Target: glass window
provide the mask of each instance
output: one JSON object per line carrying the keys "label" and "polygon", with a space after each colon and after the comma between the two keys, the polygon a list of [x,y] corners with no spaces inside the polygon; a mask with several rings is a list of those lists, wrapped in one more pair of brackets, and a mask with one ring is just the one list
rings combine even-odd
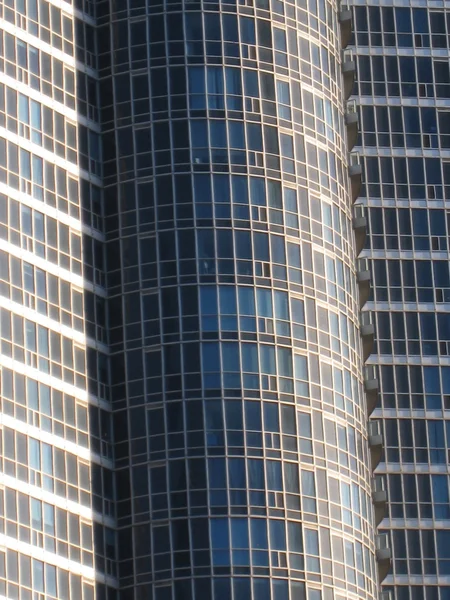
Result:
{"label": "glass window", "polygon": [[44,592],[44,564],[40,561],[34,559],[32,560],[33,576],[33,588],[38,592]]}

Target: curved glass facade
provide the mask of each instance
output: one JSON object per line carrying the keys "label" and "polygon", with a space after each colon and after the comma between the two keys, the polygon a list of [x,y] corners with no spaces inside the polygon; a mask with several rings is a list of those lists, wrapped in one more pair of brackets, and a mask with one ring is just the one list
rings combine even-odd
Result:
{"label": "curved glass facade", "polygon": [[106,283],[117,484],[118,567],[121,599],[201,600],[314,600],[375,599],[377,592],[366,412],[363,396],[359,309],[347,166],[338,17],[336,2],[242,1],[154,1],[148,7],[142,2],[98,3],[98,31],[106,248]]}

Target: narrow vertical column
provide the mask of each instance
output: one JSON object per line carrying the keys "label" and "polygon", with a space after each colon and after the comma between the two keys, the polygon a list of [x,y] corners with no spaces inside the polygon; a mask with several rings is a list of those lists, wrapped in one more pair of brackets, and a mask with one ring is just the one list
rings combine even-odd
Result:
{"label": "narrow vertical column", "polygon": [[[76,18],[71,4],[29,1],[1,3],[0,12],[0,360],[1,399],[0,430],[0,598],[69,600],[94,600],[96,579],[105,579],[106,569],[94,567],[93,530],[95,521],[100,534],[112,520],[91,504],[91,486],[95,474],[112,465],[111,456],[102,459],[100,449],[91,444],[88,414],[91,400],[94,406],[90,413],[99,412],[102,400],[97,392],[88,393],[85,355],[89,345],[95,356],[98,350],[92,338],[86,337],[84,326],[84,295],[93,292],[93,284],[85,279],[82,258],[81,194],[89,201],[89,190],[99,185],[100,159],[95,150],[99,142],[99,128],[92,115],[83,114],[77,101],[84,80],[94,81],[94,65],[80,63],[75,30],[92,32],[93,19],[78,9]],[[86,238],[95,237],[91,227],[85,224]]]}
{"label": "narrow vertical column", "polygon": [[[389,518],[380,523],[383,535],[378,542],[381,575],[388,575],[383,583],[383,600],[405,597],[444,597],[447,592],[447,529],[450,516],[447,506],[449,483],[447,468],[450,439],[448,435],[449,381],[448,353],[450,338],[448,331],[449,274],[448,255],[450,180],[448,113],[446,109],[450,96],[449,56],[450,24],[448,6],[427,2],[401,7],[370,1],[366,3],[355,2],[353,8],[355,27],[353,54],[358,65],[358,84],[355,88],[359,96],[361,124],[360,149],[365,174],[361,200],[365,205],[370,231],[363,256],[371,268],[374,280],[373,293],[367,306],[372,311],[377,333],[376,351],[370,359],[367,381],[374,419],[381,419],[377,426],[384,437],[385,451],[377,471],[374,494],[378,505],[389,498]],[[390,537],[393,556],[392,569],[388,574],[387,541]]]}

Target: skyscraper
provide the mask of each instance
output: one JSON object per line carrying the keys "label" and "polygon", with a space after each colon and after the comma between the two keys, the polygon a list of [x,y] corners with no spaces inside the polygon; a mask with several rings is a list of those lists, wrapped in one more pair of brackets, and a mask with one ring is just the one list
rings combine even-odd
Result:
{"label": "skyscraper", "polygon": [[393,551],[393,571],[384,584],[395,600],[445,600],[450,598],[448,453],[450,438],[448,414],[450,395],[450,366],[449,362],[450,320],[448,309],[450,283],[448,246],[449,232],[448,204],[450,197],[449,125],[450,73],[449,67],[450,17],[447,3],[414,2],[403,4],[355,0],[354,5],[355,31],[361,128],[360,144],[364,159],[365,183],[362,200],[368,207],[370,235],[365,255],[370,258],[374,278],[373,297],[367,307],[376,313],[376,351],[370,363],[377,364],[382,397],[373,416],[383,417],[385,456],[378,470],[386,474],[389,503],[388,517],[381,526],[391,535]]}
{"label": "skyscraper", "polygon": [[[101,313],[105,295],[102,270],[93,271],[91,255],[96,255],[103,243],[100,219],[101,172],[99,119],[95,99],[97,56],[90,45],[95,29],[94,17],[67,4],[33,0],[0,3],[0,144],[1,280],[0,303],[1,329],[1,379],[0,594],[2,598],[38,599],[49,598],[94,599],[96,580],[99,584],[110,576],[108,560],[114,557],[112,454],[107,434],[110,405],[102,369],[108,352]],[[93,326],[91,304],[98,308]]]}
{"label": "skyscraper", "polygon": [[341,52],[350,39],[350,13],[332,2],[261,0],[152,0],[55,2],[29,0],[3,3],[0,14],[1,390],[2,405],[0,595],[8,599],[109,600],[375,600],[390,560],[385,537],[375,538],[375,526],[382,516],[383,487],[371,474],[381,455],[381,437],[375,420],[369,430],[368,415],[374,402],[376,378],[362,366],[369,353],[373,326],[359,314],[369,292],[369,274],[355,259],[362,247],[364,216],[351,210],[362,180],[358,155],[348,155],[356,139],[356,112],[348,102],[356,64]]}

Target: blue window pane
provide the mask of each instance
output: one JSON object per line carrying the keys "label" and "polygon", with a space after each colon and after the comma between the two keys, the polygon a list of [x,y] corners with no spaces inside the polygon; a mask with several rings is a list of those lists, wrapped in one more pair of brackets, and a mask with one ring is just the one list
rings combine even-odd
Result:
{"label": "blue window pane", "polygon": [[211,372],[220,371],[219,345],[212,343],[203,343],[202,346],[202,350],[203,370],[207,372]]}
{"label": "blue window pane", "polygon": [[424,367],[423,370],[425,388],[425,392],[435,394],[440,394],[440,390],[439,367]]}
{"label": "blue window pane", "polygon": [[250,489],[264,489],[265,485],[264,468],[264,464],[262,460],[254,459],[248,459],[248,484]]}
{"label": "blue window pane", "polygon": [[254,593],[253,597],[259,600],[271,600],[270,581],[267,577],[267,579],[253,579],[253,587]]}
{"label": "blue window pane", "polygon": [[229,542],[228,519],[223,518],[219,519],[214,518],[210,520],[211,532],[211,537],[212,545],[213,549],[229,548]]}
{"label": "blue window pane", "polygon": [[292,353],[290,349],[286,348],[277,348],[278,366],[278,371],[281,376],[291,377],[293,376],[292,361]]}
{"label": "blue window pane", "polygon": [[44,592],[44,564],[40,561],[34,559],[32,560],[33,578],[33,585],[34,589],[38,592]]}
{"label": "blue window pane", "polygon": [[238,290],[239,296],[239,313],[243,315],[255,315],[255,306],[254,289],[250,287],[239,286]]}
{"label": "blue window pane", "polygon": [[227,372],[240,372],[240,366],[239,347],[238,343],[233,343],[222,343],[222,358],[223,370]]}
{"label": "blue window pane", "polygon": [[279,491],[283,491],[282,482],[281,463],[277,461],[269,460],[266,463],[267,485],[270,490]]}
{"label": "blue window pane", "polygon": [[242,459],[228,459],[229,487],[233,489],[246,489],[246,482],[245,461]]}
{"label": "blue window pane", "polygon": [[233,588],[234,586],[234,600],[248,600],[251,596],[251,582],[250,578],[235,578]]}
{"label": "blue window pane", "polygon": [[317,531],[309,529],[304,529],[305,541],[305,550],[308,554],[315,555],[319,555],[319,548],[318,535]]}
{"label": "blue window pane", "polygon": [[40,469],[41,462],[40,459],[40,442],[32,438],[29,438],[29,443],[28,454],[31,468],[38,470]]}
{"label": "blue window pane", "polygon": [[267,521],[264,519],[250,518],[251,532],[251,544],[252,548],[259,549],[268,549],[267,532]]}
{"label": "blue window pane", "polygon": [[437,556],[441,559],[450,559],[450,531],[436,530],[436,539],[437,543],[436,546],[437,552]]}
{"label": "blue window pane", "polygon": [[288,524],[288,546],[290,551],[299,553],[303,552],[302,528],[300,523],[289,521]]}
{"label": "blue window pane", "polygon": [[257,345],[249,343],[241,343],[242,361],[242,370],[245,372],[255,373],[259,371],[258,362],[258,358]]}
{"label": "blue window pane", "polygon": [[269,523],[270,539],[270,543],[271,549],[286,551],[286,539],[285,524],[284,520],[270,520]]}
{"label": "blue window pane", "polygon": [[214,459],[209,459],[208,462],[209,486],[213,489],[225,489],[227,486],[227,482],[225,466],[225,460],[220,458],[216,458]]}
{"label": "blue window pane", "polygon": [[234,287],[228,286],[219,286],[220,308],[220,313],[222,314],[233,315],[237,314],[236,291]]}
{"label": "blue window pane", "polygon": [[261,369],[264,374],[276,374],[275,350],[274,346],[262,345],[260,347]]}
{"label": "blue window pane", "polygon": [[231,597],[231,581],[226,578],[216,578],[214,581],[214,596],[215,600],[229,600]]}
{"label": "blue window pane", "polygon": [[252,177],[250,180],[250,190],[251,204],[256,205],[262,206],[266,205],[266,201],[265,186],[264,179]]}
{"label": "blue window pane", "polygon": [[218,310],[217,305],[217,296],[215,287],[210,286],[208,287],[200,287],[200,302],[202,315],[217,315]]}
{"label": "blue window pane", "polygon": [[258,315],[264,317],[272,317],[273,315],[272,298],[272,294],[270,290],[260,289],[262,288],[257,288],[256,292],[257,296]]}
{"label": "blue window pane", "polygon": [[231,524],[232,548],[241,548],[245,549],[249,548],[249,541],[248,520],[243,518],[231,518]]}
{"label": "blue window pane", "polygon": [[273,580],[273,600],[289,600],[288,581],[286,580]]}
{"label": "blue window pane", "polygon": [[48,595],[56,597],[57,596],[56,583],[56,569],[53,565],[45,564],[45,580],[46,592]]}

